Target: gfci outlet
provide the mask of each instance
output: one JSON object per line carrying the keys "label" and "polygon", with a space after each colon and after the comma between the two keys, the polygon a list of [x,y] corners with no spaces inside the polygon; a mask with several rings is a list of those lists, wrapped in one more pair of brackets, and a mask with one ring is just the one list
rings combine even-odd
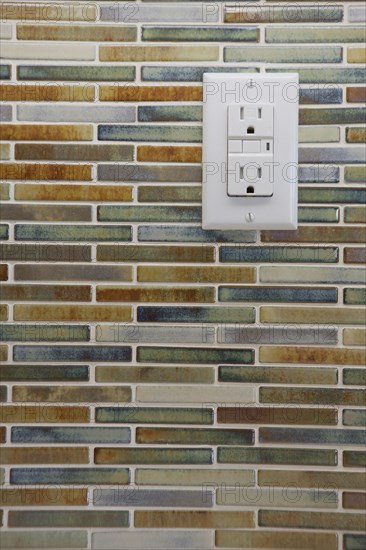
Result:
{"label": "gfci outlet", "polygon": [[203,229],[297,229],[298,120],[298,98],[299,90],[297,74],[263,74],[205,73],[203,79],[203,224]]}

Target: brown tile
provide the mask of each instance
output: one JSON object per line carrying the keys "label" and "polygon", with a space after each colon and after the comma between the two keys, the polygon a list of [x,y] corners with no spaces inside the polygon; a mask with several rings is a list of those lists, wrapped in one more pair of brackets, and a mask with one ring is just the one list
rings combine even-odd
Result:
{"label": "brown tile", "polygon": [[39,84],[0,84],[0,101],[29,101],[33,102],[50,101],[89,101],[94,102],[96,95],[96,90],[95,86],[91,84],[85,85],[76,84],[76,85],[49,84],[45,85]]}
{"label": "brown tile", "polygon": [[349,451],[345,450],[343,453],[343,465],[346,467],[353,467],[355,468],[366,467],[366,452],[360,451]]}
{"label": "brown tile", "polygon": [[112,282],[132,281],[132,267],[129,265],[100,265],[76,264],[72,265],[68,264],[60,265],[48,263],[34,263],[32,264],[15,264],[14,269],[15,279],[25,281],[54,281],[58,282],[62,281],[69,282],[79,281],[88,282],[92,280],[95,282]]}
{"label": "brown tile", "polygon": [[[366,493],[358,492],[343,492],[343,507],[347,509],[366,509]],[[353,527],[355,526],[349,527],[347,525],[346,529],[364,529],[363,522],[364,524],[364,516],[356,516],[359,520],[358,527]],[[341,526],[337,528],[342,528]],[[363,517],[363,521],[361,518]]]}
{"label": "brown tile", "polygon": [[8,306],[5,304],[1,304],[0,307],[0,321],[4,321],[8,320]]}
{"label": "brown tile", "polygon": [[45,184],[33,185],[19,184],[15,186],[15,196],[16,200],[30,200],[35,201],[39,200],[54,201],[97,201],[120,202],[128,202],[132,201],[132,187],[128,186],[96,185],[57,185],[59,184],[51,185]]}
{"label": "brown tile", "polygon": [[309,425],[337,425],[337,409],[325,408],[315,408],[283,407],[270,407],[250,406],[244,407],[238,406],[234,407],[230,406],[218,407],[217,412],[217,419],[218,423],[262,424]]}
{"label": "brown tile", "polygon": [[55,487],[28,488],[24,485],[19,487],[7,489],[0,489],[0,505],[9,506],[76,506],[87,505],[87,498],[88,496],[87,489],[82,488],[78,489],[72,486],[72,489]]}
{"label": "brown tile", "polygon": [[56,21],[70,21],[70,17],[75,21],[86,21],[88,22],[96,20],[97,12],[97,7],[93,4],[89,4],[85,10],[85,6],[72,6],[73,10],[69,10],[71,5],[60,5],[51,3],[46,5],[41,3],[35,3],[30,6],[26,3],[21,2],[17,3],[5,3],[0,6],[0,14],[3,21],[20,19],[21,20],[31,20],[38,21],[42,20],[49,21],[51,20]]}
{"label": "brown tile", "polygon": [[260,320],[265,323],[298,323],[302,324],[307,323],[322,323],[345,324],[359,324],[363,325],[365,320],[365,311],[361,308],[355,308],[333,307],[328,308],[316,307],[280,307],[264,306],[260,308]]}
{"label": "brown tile", "polygon": [[348,63],[362,63],[362,64],[366,63],[366,48],[364,47],[350,48],[349,46],[347,53],[347,59]]}
{"label": "brown tile", "polygon": [[346,128],[346,141],[349,143],[365,143],[366,141],[366,128]]}
{"label": "brown tile", "polygon": [[364,86],[362,87],[347,87],[347,102],[352,103],[362,103],[366,101],[366,87]]}
{"label": "brown tile", "polygon": [[34,447],[24,446],[26,447],[10,446],[2,449],[1,454],[2,464],[43,464],[88,464],[89,460],[89,451],[88,447],[77,447],[73,446],[69,447],[42,447],[38,446]]}
{"label": "brown tile", "polygon": [[67,403],[74,402],[94,403],[101,402],[125,402],[131,400],[131,391],[129,387],[125,386],[48,386],[13,386],[13,402],[63,402]]}
{"label": "brown tile", "polygon": [[295,388],[260,387],[260,401],[266,403],[278,403],[307,404],[340,405],[344,405],[363,406],[365,402],[365,396],[366,392],[360,389],[328,388]]}
{"label": "brown tile", "polygon": [[92,220],[92,215],[91,206],[87,205],[38,205],[17,203],[19,204],[7,204],[2,206],[1,213],[1,218],[5,220],[24,221],[50,221],[54,222],[61,221],[78,221],[80,222]]}
{"label": "brown tile", "polygon": [[63,164],[29,164],[3,163],[0,167],[0,178],[11,180],[22,180],[37,181],[44,180],[48,181],[59,180],[84,181],[91,181],[92,177],[92,166],[90,165],[73,164],[69,165]]}
{"label": "brown tile", "polygon": [[20,301],[62,301],[78,301],[91,301],[91,286],[87,285],[36,285],[14,284],[4,284],[1,288],[1,297],[3,300]]}
{"label": "brown tile", "polygon": [[14,305],[14,320],[31,321],[84,321],[97,322],[104,321],[132,321],[132,311],[130,306],[113,306],[91,305],[35,305]]}
{"label": "brown tile", "polygon": [[199,283],[251,283],[256,281],[256,269],[252,267],[206,266],[201,267],[181,266],[138,266],[138,281],[143,282],[194,282]]}
{"label": "brown tile", "polygon": [[8,359],[8,346],[6,345],[0,345],[0,361],[7,361]]}
{"label": "brown tile", "polygon": [[17,243],[15,244],[0,244],[0,257],[5,260],[25,262],[38,262],[42,261],[47,262],[91,262],[91,246],[87,244],[83,245],[53,244],[43,244]]}
{"label": "brown tile", "polygon": [[218,530],[216,533],[216,546],[223,548],[234,548],[236,549],[245,548],[253,550],[257,548],[264,549],[279,549],[283,550],[288,549],[320,549],[335,550],[338,548],[337,541],[337,535],[329,533],[303,533],[296,531],[284,531],[280,532],[276,531],[258,530]]}
{"label": "brown tile", "polygon": [[364,242],[364,237],[361,233],[358,228],[348,227],[309,226],[309,227],[301,226],[298,230],[292,231],[283,231],[279,230],[271,231],[262,231],[262,242],[292,242],[331,243],[354,242]]}
{"label": "brown tile", "polygon": [[66,25],[29,25],[17,24],[17,38],[23,40],[59,40],[63,41],[67,40],[76,41],[109,41],[118,42],[135,41],[137,36],[137,31],[136,27],[120,25],[90,25],[74,25],[70,23]]}
{"label": "brown tile", "polygon": [[344,212],[344,219],[345,223],[361,223],[366,224],[366,207],[345,207]]}
{"label": "brown tile", "polygon": [[178,203],[201,203],[202,197],[202,188],[199,186],[181,186],[173,185],[175,186],[163,185],[162,186],[156,185],[139,185],[138,190],[138,202],[167,203],[173,202]]}
{"label": "brown tile", "polygon": [[219,58],[219,47],[203,45],[199,46],[143,46],[100,46],[100,61],[126,61],[130,62],[137,61],[156,61],[160,62],[169,61],[217,61]]}
{"label": "brown tile", "polygon": [[344,345],[366,345],[366,330],[364,329],[349,328],[343,330],[343,341]]}
{"label": "brown tile", "polygon": [[144,162],[169,162],[198,163],[202,162],[202,148],[193,146],[139,146],[137,150],[137,160]]}
{"label": "brown tile", "polygon": [[295,486],[299,488],[304,487],[314,487],[320,489],[334,490],[335,488],[358,489],[365,485],[365,478],[363,473],[359,472],[327,471],[312,471],[290,470],[259,470],[258,475],[258,482],[260,486],[268,486],[272,484],[277,484],[274,486],[280,486],[284,487]]}
{"label": "brown tile", "polygon": [[5,443],[6,439],[6,427],[0,427],[0,443]]}
{"label": "brown tile", "polygon": [[4,281],[8,280],[8,265],[6,264],[0,264],[0,281]]}
{"label": "brown tile", "polygon": [[44,124],[40,125],[32,124],[5,124],[3,123],[1,128],[2,130],[2,140],[43,141],[90,141],[93,137],[93,129],[91,125],[51,125]]}
{"label": "brown tile", "polygon": [[266,346],[262,346],[259,353],[260,361],[274,363],[282,363],[315,364],[354,365],[363,365],[365,362],[365,352],[362,350],[358,350],[347,348],[323,348],[301,347],[288,347]]}
{"label": "brown tile", "polygon": [[189,529],[196,528],[207,529],[224,528],[250,528],[254,527],[254,512],[218,511],[175,511],[171,510],[167,511],[157,511],[137,510],[134,517],[135,519],[134,523],[135,527],[148,528],[158,528],[162,529],[173,528],[185,528]]}
{"label": "brown tile", "polygon": [[339,513],[335,511],[327,512],[292,511],[272,510],[260,510],[258,520],[259,526],[268,527],[292,528],[311,529],[346,530],[363,530],[364,517],[360,514],[344,513]]}
{"label": "brown tile", "polygon": [[97,301],[155,302],[208,302],[213,303],[215,300],[215,289],[211,287],[131,287],[97,286]]}
{"label": "brown tile", "polygon": [[33,405],[5,405],[5,404],[0,407],[0,422],[5,423],[13,423],[17,422],[24,423],[88,423],[90,420],[90,412],[88,407],[72,406],[63,406],[59,405],[55,406]]}
{"label": "brown tile", "polygon": [[348,264],[365,264],[366,262],[366,248],[359,248],[345,247],[344,250],[344,262]]}
{"label": "brown tile", "polygon": [[133,160],[133,146],[127,145],[92,145],[78,144],[74,143],[70,145],[60,144],[39,144],[15,143],[15,159],[20,160],[56,160],[79,161],[122,161]]}
{"label": "brown tile", "polygon": [[[135,262],[162,262],[166,263],[175,262],[193,262],[206,263],[215,261],[215,247],[210,245],[192,246],[159,245],[127,244],[118,244],[116,245],[102,244],[97,246],[97,261],[120,262],[118,261]],[[168,266],[162,269],[169,270],[179,269],[172,266]],[[180,269],[185,271],[191,269],[196,269],[186,266]],[[206,282],[206,278],[202,275],[202,282]],[[185,281],[185,278],[179,278],[178,281]],[[195,268],[204,270],[208,268]],[[198,277],[193,280],[198,281]]]}
{"label": "brown tile", "polygon": [[146,86],[132,85],[126,86],[115,84],[111,85],[100,85],[100,101],[123,101],[144,102],[148,101],[152,102],[169,101],[202,101],[203,95],[203,90],[202,86]]}

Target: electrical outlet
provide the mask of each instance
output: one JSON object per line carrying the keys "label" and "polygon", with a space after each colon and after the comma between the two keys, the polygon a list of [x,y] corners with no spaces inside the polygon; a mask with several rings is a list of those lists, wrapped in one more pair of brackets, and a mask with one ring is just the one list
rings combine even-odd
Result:
{"label": "electrical outlet", "polygon": [[203,200],[203,229],[295,229],[297,225],[297,194],[298,102],[298,74],[261,74],[205,73],[203,79]]}

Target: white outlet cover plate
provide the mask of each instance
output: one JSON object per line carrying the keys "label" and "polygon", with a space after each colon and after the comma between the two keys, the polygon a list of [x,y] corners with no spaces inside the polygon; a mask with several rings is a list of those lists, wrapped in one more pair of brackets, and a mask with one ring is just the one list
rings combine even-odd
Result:
{"label": "white outlet cover plate", "polygon": [[[298,144],[298,102],[299,86],[297,73],[272,74],[204,73],[203,78],[203,172],[202,195],[202,229],[250,230],[255,229],[285,229],[292,230],[297,228]],[[246,107],[267,104],[273,104],[273,196],[228,196],[227,191],[228,125],[228,107],[231,103]]]}

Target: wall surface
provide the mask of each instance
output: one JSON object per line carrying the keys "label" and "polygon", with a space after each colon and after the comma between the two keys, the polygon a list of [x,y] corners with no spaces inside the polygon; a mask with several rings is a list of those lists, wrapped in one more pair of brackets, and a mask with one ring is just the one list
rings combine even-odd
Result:
{"label": "wall surface", "polygon": [[[365,382],[364,280],[365,163],[364,3],[270,2],[72,2],[5,2],[1,8],[1,57],[2,183],[1,264],[2,294],[1,365],[2,511],[1,548],[165,549],[258,548],[329,550],[365,549],[365,398],[361,387]],[[299,229],[295,231],[202,231],[201,226],[201,162],[202,74],[207,71],[266,72],[296,71],[300,74]]]}

